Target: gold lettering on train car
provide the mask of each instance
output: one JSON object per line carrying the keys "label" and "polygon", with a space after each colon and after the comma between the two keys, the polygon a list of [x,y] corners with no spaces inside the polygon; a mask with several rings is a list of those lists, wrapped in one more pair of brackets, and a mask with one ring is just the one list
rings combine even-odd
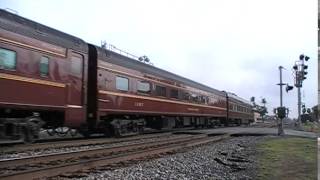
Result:
{"label": "gold lettering on train car", "polygon": [[195,108],[187,108],[187,110],[192,111],[199,111],[199,109]]}
{"label": "gold lettering on train car", "polygon": [[140,102],[136,102],[135,101],[134,106],[139,107],[143,107],[144,105],[144,103]]}

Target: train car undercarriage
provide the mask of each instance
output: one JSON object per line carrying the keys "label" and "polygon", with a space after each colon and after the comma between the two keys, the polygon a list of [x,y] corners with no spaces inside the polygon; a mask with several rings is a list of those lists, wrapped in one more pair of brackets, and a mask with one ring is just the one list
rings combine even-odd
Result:
{"label": "train car undercarriage", "polygon": [[225,117],[202,117],[192,116],[188,117],[182,116],[151,116],[121,115],[116,115],[110,116],[110,115],[101,118],[98,129],[102,132],[109,136],[116,136],[118,137],[131,135],[138,134],[145,132],[145,130],[170,130],[182,128],[203,128],[226,127],[231,125],[236,126],[241,125],[241,120],[228,121]]}
{"label": "train car undercarriage", "polygon": [[[69,131],[74,136],[78,132],[88,138],[91,134],[102,133],[107,137],[121,137],[141,134],[146,131],[175,130],[182,128],[209,128],[233,126],[238,126],[244,124],[248,124],[248,120],[240,119],[230,119],[228,120],[224,117],[203,117],[191,116],[187,117],[183,116],[168,116],[128,115],[110,115],[101,117],[95,129],[90,129],[86,126],[85,128],[80,128],[76,130],[72,130],[71,128],[63,127],[63,121],[60,120],[60,124],[55,121],[56,124],[52,127],[53,123],[48,117],[49,115],[53,116],[59,117],[63,119],[62,114],[56,113],[43,112],[42,114],[35,112],[30,116],[26,117],[14,118],[9,116],[0,118],[0,140],[22,140],[27,143],[31,143],[37,140],[41,129],[45,129],[50,136],[54,135],[65,136]],[[21,116],[23,113],[19,112]]]}

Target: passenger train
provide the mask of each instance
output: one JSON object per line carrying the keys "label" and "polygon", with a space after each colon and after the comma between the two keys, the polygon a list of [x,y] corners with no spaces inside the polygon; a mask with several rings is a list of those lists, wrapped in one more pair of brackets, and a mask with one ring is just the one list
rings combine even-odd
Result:
{"label": "passenger train", "polygon": [[227,126],[231,124],[247,124],[253,120],[252,105],[234,94],[218,90],[140,61],[121,54],[107,48],[103,48],[86,42],[81,39],[0,9],[0,139],[23,139],[27,142],[31,142],[39,138],[40,129],[54,129],[60,127],[68,127],[77,130],[85,136],[89,136],[93,133],[103,133],[109,136],[122,136],[142,133],[146,128],[155,129],[174,129],[186,127],[211,127],[219,125]]}

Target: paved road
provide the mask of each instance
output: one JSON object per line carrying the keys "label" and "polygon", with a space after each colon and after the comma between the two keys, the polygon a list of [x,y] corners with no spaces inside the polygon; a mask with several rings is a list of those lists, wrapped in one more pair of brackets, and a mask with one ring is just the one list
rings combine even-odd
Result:
{"label": "paved road", "polygon": [[[222,134],[227,133],[235,135],[240,134],[247,134],[270,135],[277,135],[278,133],[278,129],[276,128],[267,128],[249,127],[228,127],[224,128],[212,129],[190,130],[193,132],[196,132],[208,134]],[[300,131],[288,129],[285,129],[285,135],[302,137],[313,138],[317,138],[318,136],[316,133]]]}

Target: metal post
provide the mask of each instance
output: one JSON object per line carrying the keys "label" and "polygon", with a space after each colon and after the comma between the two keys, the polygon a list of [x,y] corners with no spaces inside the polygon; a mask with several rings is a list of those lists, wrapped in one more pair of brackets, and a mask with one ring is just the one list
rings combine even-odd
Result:
{"label": "metal post", "polygon": [[[284,85],[282,81],[282,71],[283,67],[281,66],[279,66],[280,76],[280,84],[279,82],[280,90],[280,107],[283,107],[283,102],[282,98],[283,100],[282,90],[282,86]],[[284,119],[280,118],[279,117],[280,121],[278,124],[278,135],[284,135],[283,124],[283,120]]]}
{"label": "metal post", "polygon": [[283,83],[282,82],[282,68],[284,67],[280,66],[279,65],[280,77],[280,107],[284,106],[283,105],[282,96],[282,87]]}
{"label": "metal post", "polygon": [[299,87],[297,87],[298,95],[298,116],[297,125],[298,129],[301,129],[301,88]]}
{"label": "metal post", "polygon": [[301,114],[301,90],[303,83],[303,82],[306,78],[307,71],[305,70],[309,67],[306,65],[305,66],[305,61],[307,61],[310,59],[309,57],[302,54],[301,54],[298,61],[296,61],[294,66],[293,67],[293,68],[295,72],[295,86],[297,87],[298,95],[298,116],[296,124],[297,128],[300,130],[302,129]]}

